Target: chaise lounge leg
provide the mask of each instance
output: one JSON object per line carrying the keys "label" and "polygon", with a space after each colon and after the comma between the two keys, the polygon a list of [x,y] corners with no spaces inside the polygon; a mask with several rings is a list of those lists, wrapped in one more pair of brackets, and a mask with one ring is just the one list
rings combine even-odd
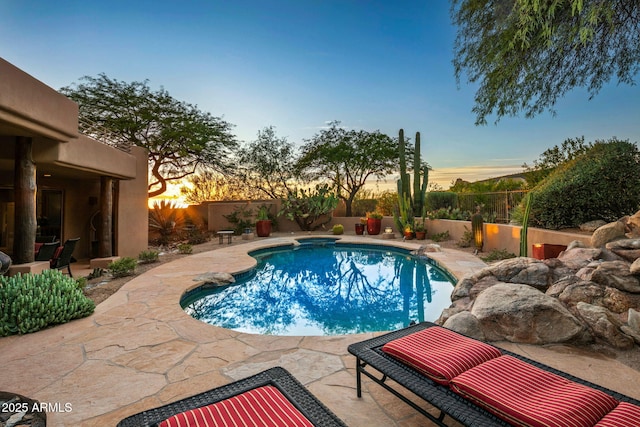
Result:
{"label": "chaise lounge leg", "polygon": [[362,397],[361,388],[361,363],[360,358],[356,358],[356,367],[357,397],[360,398]]}
{"label": "chaise lounge leg", "polygon": [[446,414],[442,409],[437,417],[433,415],[426,410],[409,399],[386,383],[387,375],[383,373],[381,378],[378,378],[364,368],[368,365],[356,356],[357,362],[356,370],[357,392],[357,397],[361,399],[361,374],[365,375],[398,398],[403,401],[423,415],[425,416],[438,426],[443,427],[449,427],[443,422]]}

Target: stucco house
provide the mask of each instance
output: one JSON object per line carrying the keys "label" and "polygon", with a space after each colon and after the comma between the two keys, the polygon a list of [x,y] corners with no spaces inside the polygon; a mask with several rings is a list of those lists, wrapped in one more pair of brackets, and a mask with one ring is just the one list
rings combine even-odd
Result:
{"label": "stucco house", "polygon": [[89,259],[113,256],[137,256],[139,252],[147,248],[148,236],[147,186],[148,160],[146,150],[136,146],[126,152],[82,134],[78,130],[78,107],[76,103],[8,62],[0,57],[0,251],[10,254],[15,265],[33,262],[35,240],[45,236],[53,236],[62,242],[72,238],[80,238],[73,255],[77,259]]}

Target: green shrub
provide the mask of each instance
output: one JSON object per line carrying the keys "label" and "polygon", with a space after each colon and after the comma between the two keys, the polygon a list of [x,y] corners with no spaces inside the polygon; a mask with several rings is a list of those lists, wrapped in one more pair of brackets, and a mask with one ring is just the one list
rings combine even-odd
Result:
{"label": "green shrub", "polygon": [[336,235],[340,235],[344,233],[344,226],[340,224],[335,224],[332,229],[333,234]]}
{"label": "green shrub", "polygon": [[183,243],[178,245],[178,252],[181,254],[190,254],[193,252],[193,248],[191,244],[185,243]]}
{"label": "green shrub", "polygon": [[129,257],[124,257],[112,262],[107,267],[110,272],[114,278],[129,276],[134,274],[137,265],[137,261],[133,258]]}
{"label": "green shrub", "polygon": [[474,243],[474,236],[471,230],[465,225],[464,227],[465,231],[464,231],[463,235],[457,244],[458,246],[464,248],[471,247],[472,243]]}
{"label": "green shrub", "polygon": [[222,215],[229,223],[233,225],[233,230],[236,235],[240,235],[244,232],[245,228],[252,228],[255,226],[254,213],[253,209],[249,208],[248,202],[246,205],[236,207],[233,212],[227,215]]}
{"label": "green shrub", "polygon": [[85,290],[83,289],[87,286],[87,282],[89,280],[85,277],[80,277],[75,279],[77,287],[81,290]]}
{"label": "green shrub", "polygon": [[450,236],[448,230],[446,230],[443,232],[434,234],[430,237],[432,241],[438,242],[445,241],[450,239]]}
{"label": "green shrub", "polygon": [[351,216],[357,217],[364,216],[368,212],[376,210],[378,202],[376,199],[355,199],[352,204],[352,211]]}
{"label": "green shrub", "polygon": [[42,329],[50,325],[65,323],[73,319],[85,317],[93,313],[95,306],[92,300],[84,296],[77,283],[73,278],[63,275],[59,270],[47,270],[40,274],[20,274],[10,277],[0,276],[0,336],[31,333]]}
{"label": "green shrub", "polygon": [[429,219],[439,219],[462,220],[470,220],[471,214],[467,211],[463,211],[457,208],[439,208],[438,210],[426,212]]}
{"label": "green shrub", "polygon": [[457,194],[453,192],[431,191],[426,194],[426,205],[427,211],[436,211],[440,209],[453,209],[457,204]]}
{"label": "green shrub", "polygon": [[194,245],[205,243],[209,240],[209,235],[205,232],[199,228],[195,228],[188,231],[187,235],[188,243]]}
{"label": "green shrub", "polygon": [[530,215],[530,225],[550,229],[578,227],[582,223],[597,219],[612,222],[623,216],[635,213],[640,208],[640,153],[636,145],[625,141],[619,141],[614,138],[607,142],[598,141],[585,153],[563,164],[532,190],[534,195]]}
{"label": "green shrub", "polygon": [[138,259],[140,263],[153,263],[158,261],[159,259],[159,252],[154,250],[147,250],[145,251],[141,251],[138,256]]}
{"label": "green shrub", "polygon": [[514,258],[516,257],[516,254],[509,252],[505,249],[497,250],[499,249],[494,249],[488,253],[485,257],[479,257],[485,262],[489,262],[501,260],[505,259]]}

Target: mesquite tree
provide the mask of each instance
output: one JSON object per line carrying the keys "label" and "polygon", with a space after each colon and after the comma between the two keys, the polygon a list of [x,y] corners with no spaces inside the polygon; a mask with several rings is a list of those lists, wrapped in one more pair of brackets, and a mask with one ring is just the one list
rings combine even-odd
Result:
{"label": "mesquite tree", "polygon": [[227,171],[232,151],[238,147],[234,137],[230,131],[232,125],[222,119],[200,110],[196,106],[174,99],[162,88],[154,92],[148,85],[148,81],[127,83],[109,78],[104,73],[96,77],[86,76],[80,79],[81,83],[62,88],[61,92],[79,104],[80,129],[84,134],[125,149],[132,144],[148,149],[150,174],[149,197],[160,195],[167,189],[167,182],[178,181],[195,173],[200,165],[219,171]]}
{"label": "mesquite tree", "polygon": [[298,169],[313,179],[329,179],[338,193],[338,197],[345,202],[347,216],[352,216],[352,204],[357,194],[370,178],[382,179],[395,171],[398,159],[398,142],[378,131],[370,132],[362,130],[347,130],[339,126],[340,122],[332,122],[330,127],[318,133],[302,147],[302,154],[298,163]]}
{"label": "mesquite tree", "polygon": [[640,56],[640,2],[624,0],[579,0],[557,1],[527,0],[453,0],[452,20],[458,28],[454,51],[454,67],[458,81],[464,74],[470,82],[478,84],[473,111],[476,115],[476,124],[485,124],[488,115],[495,114],[497,118],[524,113],[525,117],[531,117],[546,110],[552,111],[556,101],[567,92],[577,87],[586,87],[593,98],[614,76],[618,82],[633,85],[639,70]]}

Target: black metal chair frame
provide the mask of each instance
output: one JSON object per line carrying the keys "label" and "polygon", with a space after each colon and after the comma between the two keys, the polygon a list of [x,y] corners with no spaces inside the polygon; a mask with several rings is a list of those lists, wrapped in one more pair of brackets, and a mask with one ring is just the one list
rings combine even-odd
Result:
{"label": "black metal chair frame", "polygon": [[224,400],[253,389],[267,385],[274,385],[314,426],[333,427],[347,427],[344,423],[313,395],[296,379],[282,367],[275,367],[252,376],[167,405],[139,413],[126,418],[118,423],[117,427],[127,427],[156,426],[165,419],[177,414]]}
{"label": "black metal chair frame", "polygon": [[35,242],[38,243],[53,243],[57,241],[57,239],[55,235],[42,235],[40,236],[36,236],[36,238]]}
{"label": "black metal chair frame", "polygon": [[38,251],[35,256],[35,261],[50,261],[53,257],[57,248],[59,247],[60,243],[58,242],[53,242],[51,243],[42,243]]}
{"label": "black metal chair frame", "polygon": [[[445,420],[446,415],[464,425],[480,427],[493,426],[507,427],[511,425],[458,395],[445,386],[435,383],[421,373],[381,351],[382,346],[388,342],[426,328],[439,326],[429,322],[425,322],[350,345],[347,350],[356,357],[356,376],[357,396],[362,397],[362,374],[366,376],[424,415],[437,425],[446,427]],[[600,390],[612,396],[617,400],[629,402],[640,406],[640,401],[589,382],[517,354],[501,349],[502,353],[518,358],[537,367],[556,374],[578,383]],[[439,415],[435,416],[426,409],[390,384],[388,380],[393,381],[440,411]],[[367,367],[373,368],[376,372],[368,371]]]}
{"label": "black metal chair frame", "polygon": [[66,240],[60,253],[58,257],[52,260],[51,268],[60,270],[66,267],[68,270],[68,275],[73,278],[70,266],[71,260],[72,255],[76,245],[80,238],[75,238]]}

